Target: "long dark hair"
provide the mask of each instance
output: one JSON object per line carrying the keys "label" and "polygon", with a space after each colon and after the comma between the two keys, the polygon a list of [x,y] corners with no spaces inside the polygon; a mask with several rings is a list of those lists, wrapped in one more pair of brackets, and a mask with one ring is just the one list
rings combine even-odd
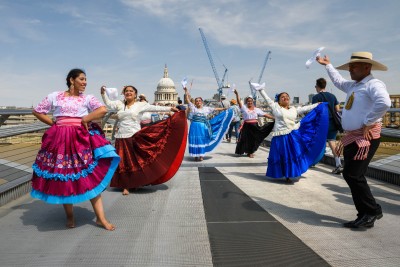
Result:
{"label": "long dark hair", "polygon": [[71,69],[68,74],[66,78],[66,83],[68,88],[70,88],[71,84],[70,78],[75,79],[82,73],[86,75],[85,71],[84,71],[81,69],[75,68],[77,69]]}
{"label": "long dark hair", "polygon": [[[137,97],[137,90],[134,86],[130,85],[125,85],[127,86],[124,86],[122,93],[124,94],[126,89],[129,87],[133,89],[135,92]],[[127,103],[126,99],[124,102],[124,110],[125,110]]]}

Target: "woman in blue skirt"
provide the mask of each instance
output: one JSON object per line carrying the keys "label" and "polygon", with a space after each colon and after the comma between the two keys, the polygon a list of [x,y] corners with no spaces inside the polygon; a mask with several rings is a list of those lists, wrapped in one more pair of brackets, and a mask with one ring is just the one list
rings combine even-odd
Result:
{"label": "woman in blue skirt", "polygon": [[[272,113],[275,118],[275,124],[272,133],[272,138],[268,161],[268,166],[266,176],[273,178],[281,178],[285,177],[289,183],[291,178],[298,177],[308,170],[319,154],[322,149],[325,145],[328,126],[328,112],[327,103],[317,103],[301,107],[296,107],[290,106],[290,98],[287,92],[283,92],[275,96],[275,102],[269,97],[263,89],[259,89],[260,93],[272,109]],[[299,121],[298,116],[306,113],[310,112]]]}
{"label": "woman in blue skirt", "polygon": [[[200,97],[195,98],[195,104],[191,103],[187,92],[187,88],[184,86],[185,95],[185,99],[188,104],[190,112],[189,116],[191,119],[189,134],[189,152],[190,156],[194,157],[195,161],[203,161],[205,153],[212,151],[221,141],[228,129],[233,117],[233,112],[231,109],[219,108],[204,107],[202,98]],[[208,117],[215,111],[223,111],[210,120]]]}

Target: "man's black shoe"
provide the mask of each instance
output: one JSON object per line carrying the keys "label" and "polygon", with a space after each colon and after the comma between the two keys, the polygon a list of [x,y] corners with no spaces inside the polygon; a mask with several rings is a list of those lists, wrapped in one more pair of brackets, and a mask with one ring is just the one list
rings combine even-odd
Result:
{"label": "man's black shoe", "polygon": [[355,223],[355,219],[354,221],[351,221],[344,223],[343,222],[343,226],[347,228],[356,228],[354,224]]}
{"label": "man's black shoe", "polygon": [[383,216],[383,214],[381,213],[374,216],[368,215],[358,216],[356,220],[351,221],[344,223],[343,224],[344,227],[349,228],[356,228],[363,227],[370,228],[374,227],[374,222],[377,220],[381,219]]}
{"label": "man's black shoe", "polygon": [[355,226],[355,223],[359,221],[363,216],[359,217],[358,216],[356,220],[355,218],[355,220],[344,223],[343,224],[344,227],[349,228],[357,228],[359,227]]}
{"label": "man's black shoe", "polygon": [[364,215],[362,218],[354,223],[354,225],[356,228],[363,227],[370,228],[374,227],[374,222],[376,221],[377,217],[377,215]]}

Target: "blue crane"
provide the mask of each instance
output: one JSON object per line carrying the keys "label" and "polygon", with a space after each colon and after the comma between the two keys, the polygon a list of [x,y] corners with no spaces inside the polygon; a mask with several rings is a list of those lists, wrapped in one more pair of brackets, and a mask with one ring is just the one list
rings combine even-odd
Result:
{"label": "blue crane", "polygon": [[[267,55],[266,56],[260,73],[257,83],[259,83],[260,85],[262,77],[267,63],[270,58],[271,51],[268,51]],[[256,100],[257,100],[257,91],[252,88],[251,83],[251,79],[249,82],[250,89],[253,96],[253,99]]]}
{"label": "blue crane", "polygon": [[225,65],[223,65],[225,69],[224,74],[222,80],[220,80],[219,76],[216,69],[211,53],[209,48],[207,40],[201,28],[199,28],[199,29],[203,42],[205,48],[211,65],[217,82],[218,88],[219,100],[221,100],[221,96],[223,91],[223,88],[227,88],[224,85],[224,81],[228,70],[227,69]]}

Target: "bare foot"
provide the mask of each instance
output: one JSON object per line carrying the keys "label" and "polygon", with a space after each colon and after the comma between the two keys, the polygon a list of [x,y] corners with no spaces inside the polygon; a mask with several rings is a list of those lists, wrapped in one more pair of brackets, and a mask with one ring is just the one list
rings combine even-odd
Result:
{"label": "bare foot", "polygon": [[250,158],[254,158],[254,154],[248,154],[249,159]]}
{"label": "bare foot", "polygon": [[199,157],[199,161],[203,161],[203,157]]}
{"label": "bare foot", "polygon": [[123,195],[129,195],[129,190],[124,188],[122,194]]}
{"label": "bare foot", "polygon": [[100,220],[96,220],[96,224],[101,227],[105,228],[106,230],[113,231],[115,230],[115,226],[107,221],[108,220],[103,219],[105,220],[102,223]]}
{"label": "bare foot", "polygon": [[69,228],[75,228],[75,224],[74,217],[70,217],[69,219],[67,216],[67,220],[66,227]]}

